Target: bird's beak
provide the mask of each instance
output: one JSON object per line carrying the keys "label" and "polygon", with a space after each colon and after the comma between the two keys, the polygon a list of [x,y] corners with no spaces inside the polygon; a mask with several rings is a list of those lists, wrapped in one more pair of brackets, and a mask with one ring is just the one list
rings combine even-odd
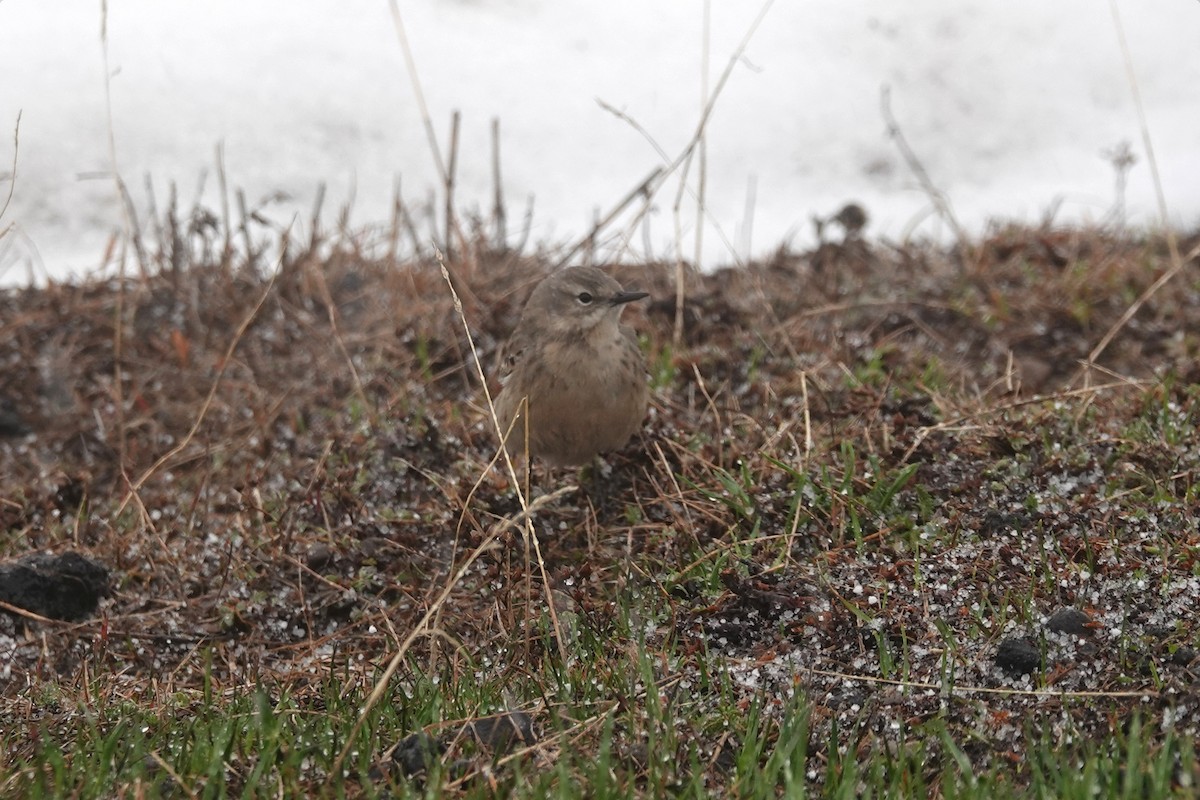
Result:
{"label": "bird's beak", "polygon": [[610,303],[614,306],[618,306],[649,297],[649,293],[645,292],[629,292],[621,291],[611,298]]}

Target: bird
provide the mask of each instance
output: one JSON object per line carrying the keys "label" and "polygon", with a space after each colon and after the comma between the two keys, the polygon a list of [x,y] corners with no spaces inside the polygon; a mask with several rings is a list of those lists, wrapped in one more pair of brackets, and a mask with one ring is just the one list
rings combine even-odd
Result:
{"label": "bird", "polygon": [[625,290],[615,279],[596,267],[568,267],[550,274],[535,287],[507,344],[501,366],[502,387],[494,402],[495,414],[510,453],[529,453],[551,466],[577,466],[587,463],[600,453],[622,448],[642,425],[649,404],[649,386],[645,361],[633,331],[619,321],[626,304],[649,297],[647,292]]}
{"label": "bird", "polygon": [[869,217],[863,206],[855,202],[848,202],[836,213],[826,218],[813,214],[811,218],[819,244],[825,244],[824,234],[826,226],[832,223],[838,224],[843,230],[843,244],[858,239],[869,221]]}
{"label": "bird", "polygon": [[842,226],[847,240],[858,238],[870,219],[866,211],[859,203],[849,202],[842,207],[836,214],[830,217],[828,221],[837,223]]}

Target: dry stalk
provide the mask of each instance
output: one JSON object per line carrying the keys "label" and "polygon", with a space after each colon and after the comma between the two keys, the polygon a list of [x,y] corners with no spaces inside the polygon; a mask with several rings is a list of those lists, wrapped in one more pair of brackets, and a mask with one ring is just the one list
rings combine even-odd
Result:
{"label": "dry stalk", "polygon": [[[656,441],[651,443],[661,466],[661,472],[669,478],[674,491],[674,496],[682,501],[684,496],[682,488],[678,482],[675,472],[671,467],[659,443]],[[681,504],[687,523],[682,529],[693,530],[695,526],[692,521],[690,510],[686,503]],[[669,497],[657,484],[658,483],[652,479],[660,497]]]}
{"label": "dry stalk", "polygon": [[[9,186],[3,203],[0,207],[0,219],[2,219],[10,204],[15,189],[17,174],[17,169],[19,146],[19,133],[21,118],[21,111],[18,111],[13,133],[14,148],[10,171],[8,175]],[[0,239],[12,228],[11,223],[9,226],[0,230]]]}
{"label": "dry stalk", "polygon": [[149,757],[154,761],[158,768],[162,769],[172,780],[175,787],[179,788],[187,797],[194,799],[200,796],[193,790],[187,786],[188,782],[156,751],[149,752]]}
{"label": "dry stalk", "polygon": [[638,197],[644,197],[648,203],[656,190],[656,185],[663,173],[663,168],[659,167],[654,170],[612,208],[609,213],[594,224],[592,228],[585,236],[578,240],[554,266],[551,271],[559,269],[568,264],[580,250],[595,240],[597,234],[618,216]]}
{"label": "dry stalk", "polygon": [[1110,7],[1134,101],[1146,154],[1155,188],[1161,223],[1163,227],[1171,260],[1171,267],[1140,295],[1109,329],[1089,354],[1086,362],[1081,369],[1085,383],[1096,360],[1108,346],[1116,335],[1148,300],[1181,271],[1185,263],[1200,255],[1200,244],[1181,259],[1176,237],[1170,225],[1168,209],[1138,82],[1134,69],[1131,54],[1125,37],[1123,24],[1115,0],[1110,0]]}
{"label": "dry stalk", "polygon": [[493,118],[491,125],[492,155],[492,168],[494,189],[493,208],[493,248],[498,252],[504,252],[507,248],[507,213],[503,193],[500,163],[500,118]]}
{"label": "dry stalk", "polygon": [[[123,247],[119,262],[118,291],[114,309],[113,356],[114,383],[113,388],[115,412],[117,423],[117,462],[121,472],[125,472],[126,452],[126,424],[123,393],[122,365],[123,353],[123,325],[125,289],[125,255]],[[125,195],[119,173],[116,152],[111,97],[111,71],[109,67],[107,28],[107,0],[101,0],[101,23],[100,36],[102,48],[108,152],[112,179],[117,197],[121,207],[126,241],[134,234],[128,206],[123,202]]]}
{"label": "dry stalk", "polygon": [[[1172,266],[1156,280],[1134,300],[1121,316],[1109,329],[1089,354],[1081,369],[1085,376],[1096,366],[1095,362],[1117,334],[1149,299],[1180,272],[1185,264],[1200,255],[1200,245],[1196,245],[1186,256],[1181,258],[1176,249],[1172,254]],[[1172,234],[1171,243],[1175,242]]]}
{"label": "dry stalk", "polygon": [[888,135],[896,144],[899,151],[938,215],[951,229],[956,239],[962,261],[963,268],[972,261],[969,239],[953,213],[947,196],[935,186],[923,164],[907,142],[897,121],[891,110],[889,86],[884,86],[881,91],[881,107]]}
{"label": "dry stalk", "polygon": [[511,249],[518,253],[522,253],[527,245],[532,232],[533,224],[534,196],[530,195],[528,200],[523,218],[523,226],[521,234],[515,246]]}
{"label": "dry stalk", "polygon": [[805,445],[804,450],[805,460],[810,457],[814,444],[812,431],[811,414],[808,387],[808,379],[807,372],[801,370],[800,375],[801,381],[802,403],[804,427],[804,441]]}
{"label": "dry stalk", "polygon": [[62,621],[45,617],[36,613],[4,601],[0,599],[0,609],[11,614],[25,618],[29,620],[49,625],[56,626],[66,624]]}
{"label": "dry stalk", "polygon": [[1155,154],[1138,82],[1132,60],[1132,55],[1125,37],[1123,25],[1116,1],[1108,0],[1122,53],[1126,71],[1138,116],[1140,129],[1156,192],[1156,197],[1160,215],[1160,221],[1164,228],[1173,265],[1179,264],[1180,256],[1176,238],[1169,224],[1168,208]]}
{"label": "dry stalk", "polygon": [[[250,215],[247,210],[244,190],[239,189],[236,193],[236,198],[240,220],[240,230],[244,240],[246,251],[247,266],[252,265],[257,260],[249,225]],[[227,275],[231,272],[232,262],[223,264]],[[282,266],[282,257],[279,265]]]}
{"label": "dry stalk", "polygon": [[418,106],[433,160],[443,184],[447,181],[447,170],[441,156],[440,148],[437,142],[437,138],[421,86],[411,48],[408,40],[397,0],[388,0],[395,30],[402,50],[415,98]]}
{"label": "dry stalk", "polygon": [[946,684],[907,681],[885,678],[879,676],[829,671],[812,668],[805,671],[810,674],[850,681],[862,681],[867,683],[900,687],[905,690],[936,691],[944,695],[951,695],[961,693],[1037,697],[1045,697],[1069,699],[1078,698],[1143,698],[1158,697],[1161,693],[1157,690],[1125,691],[1104,691],[1100,690],[1064,691],[1049,689],[1020,689],[999,687],[944,685]]}
{"label": "dry stalk", "polygon": [[401,190],[401,179],[397,176],[394,187],[392,231],[391,235],[392,243],[392,258],[397,258],[399,230],[402,227],[410,239],[412,250],[412,257],[419,260],[422,256],[423,251],[422,240],[412,216],[403,198]]}
{"label": "dry stalk", "polygon": [[718,464],[723,465],[725,461],[724,454],[727,441],[726,437],[723,433],[723,426],[721,414],[706,386],[698,366],[693,362],[692,370],[698,386],[714,419],[714,438],[718,444]]}
{"label": "dry stalk", "polygon": [[312,212],[310,216],[310,238],[308,247],[310,252],[315,254],[321,241],[320,228],[321,213],[326,193],[326,183],[320,182],[317,187],[316,196],[314,200]]}
{"label": "dry stalk", "polygon": [[[704,217],[707,180],[707,136],[706,132],[701,135],[698,149],[699,157],[696,196],[696,219],[695,244],[693,263],[699,266],[702,262],[703,248],[703,234],[704,226],[700,222]],[[701,112],[708,101],[711,33],[711,0],[704,0],[702,16],[702,31],[700,75],[700,104]],[[681,325],[681,321],[676,322]]]}
{"label": "dry stalk", "polygon": [[[466,336],[471,352],[472,360],[483,390],[493,428],[499,439],[506,469],[523,511],[518,517],[527,549],[530,545],[534,550],[545,593],[549,613],[563,662],[567,662],[565,643],[558,617],[545,564],[536,535],[531,523],[531,514],[535,505],[545,503],[548,498],[576,491],[577,487],[569,484],[552,494],[539,499],[536,504],[530,504],[528,484],[523,491],[507,446],[508,432],[503,430],[496,415],[494,403],[463,308],[461,300],[455,289],[448,270],[440,253],[436,253],[438,262]],[[505,531],[512,525],[506,524],[502,528],[498,525],[493,537]],[[530,460],[527,440],[525,450],[527,468]],[[528,468],[525,475],[528,480]]]}
{"label": "dry stalk", "polygon": [[123,249],[132,245],[137,261],[143,286],[150,276],[149,261],[144,248],[143,239],[133,200],[123,180],[118,180],[117,184],[123,206],[131,233],[127,234],[122,244]]}
{"label": "dry stalk", "polygon": [[219,142],[216,148],[216,164],[219,196],[222,216],[223,249],[220,263],[228,277],[233,249],[232,238],[233,227],[231,223],[227,178],[225,169],[224,148],[223,142]]}
{"label": "dry stalk", "polygon": [[751,257],[752,247],[753,219],[756,205],[757,181],[754,175],[750,175],[747,180],[746,196],[742,223],[739,237],[744,254],[743,261],[748,263]]}
{"label": "dry stalk", "polygon": [[[731,55],[710,96],[706,96],[696,128],[691,138],[677,157],[672,161],[643,127],[627,115],[600,101],[601,107],[628,123],[645,136],[667,165],[662,177],[680,171],[680,186],[674,203],[676,252],[675,268],[676,302],[673,342],[676,347],[682,342],[685,298],[682,226],[680,215],[682,197],[685,191],[695,198],[704,215],[696,220],[699,229],[705,219],[712,224],[736,263],[743,266],[734,246],[725,234],[723,229],[708,211],[703,200],[703,188],[697,193],[687,185],[687,177],[694,154],[705,140],[707,127],[718,100],[735,67],[775,0],[766,0],[740,42]],[[646,201],[647,208],[662,182],[647,193]],[[698,232],[697,249],[701,240]]]}
{"label": "dry stalk", "polygon": [[[442,158],[436,135],[424,95],[410,44],[407,36],[399,6],[398,0],[388,0],[395,30],[403,55],[434,163],[443,186],[448,185],[451,179],[449,170]],[[465,252],[468,241],[455,215],[449,214],[447,222],[448,229],[452,227]],[[451,239],[447,235],[447,245]]]}
{"label": "dry stalk", "polygon": [[445,227],[444,244],[447,260],[454,260],[454,249],[453,232],[457,225],[454,212],[454,195],[458,155],[461,116],[459,111],[455,110],[451,117],[451,126],[448,164],[444,179],[444,201]]}
{"label": "dry stalk", "polygon": [[351,218],[354,204],[356,199],[357,187],[357,180],[352,177],[347,196],[340,208],[337,220],[337,229],[340,236],[346,239],[352,239],[354,235],[351,223]]}
{"label": "dry stalk", "polygon": [[172,281],[172,290],[178,292],[177,276],[164,269],[165,264],[164,257],[167,252],[164,239],[164,228],[159,216],[156,198],[150,173],[146,173],[144,177],[148,226],[153,237],[153,243],[156,248],[156,265],[160,274],[166,273]]}
{"label": "dry stalk", "polygon": [[400,229],[402,217],[401,178],[397,175],[394,179],[392,213],[388,233],[388,260],[393,261],[398,261],[398,252]]}

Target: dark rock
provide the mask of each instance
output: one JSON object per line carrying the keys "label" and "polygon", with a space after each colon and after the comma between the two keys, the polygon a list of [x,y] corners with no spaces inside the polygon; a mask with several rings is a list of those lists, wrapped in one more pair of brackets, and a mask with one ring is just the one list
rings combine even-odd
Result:
{"label": "dark rock", "polygon": [[495,755],[506,753],[516,745],[528,746],[537,742],[537,736],[533,729],[532,719],[522,711],[514,711],[472,721],[468,725],[475,738]]}
{"label": "dark rock", "polygon": [[742,747],[735,736],[723,737],[723,742],[712,761],[712,765],[719,771],[726,774],[733,773],[737,768],[738,756]]}
{"label": "dark rock", "polygon": [[1050,631],[1080,636],[1088,635],[1091,630],[1087,627],[1091,620],[1090,616],[1084,612],[1070,607],[1063,607],[1054,612],[1047,621],[1046,626]]}
{"label": "dark rock", "polygon": [[[411,734],[400,741],[392,751],[391,761],[406,778],[418,778],[426,773],[431,765],[444,756],[449,748],[448,742],[473,741],[494,758],[505,754],[517,747],[535,744],[538,740],[531,717],[524,712],[514,711],[469,721],[459,726],[444,731],[440,739],[422,731]],[[465,774],[471,770],[471,761],[460,759],[445,765],[446,773],[453,776]],[[378,764],[372,771],[373,780],[381,780],[389,771],[387,764]]]}
{"label": "dark rock", "polygon": [[1014,512],[1006,512],[992,509],[987,511],[981,521],[981,533],[992,535],[1012,531],[1022,532],[1028,529],[1032,523],[1032,516],[1026,511]]}
{"label": "dark rock", "polygon": [[392,760],[400,769],[405,776],[409,777],[426,772],[431,764],[446,752],[446,746],[436,738],[423,731],[419,731],[406,737],[398,743],[392,753]]}
{"label": "dark rock", "polygon": [[323,543],[317,543],[309,548],[306,558],[306,564],[308,568],[317,571],[331,562],[334,554],[332,548]]}
{"label": "dark rock", "polygon": [[1033,674],[1041,668],[1041,655],[1038,647],[1025,639],[1013,637],[1001,641],[994,659],[995,664],[1008,674],[1018,676],[1025,674]]}
{"label": "dark rock", "polygon": [[1195,649],[1188,647],[1179,647],[1169,657],[1169,661],[1178,666],[1186,667],[1196,660],[1200,653]]}
{"label": "dark rock", "polygon": [[110,594],[110,578],[108,569],[102,564],[74,552],[68,552],[60,555],[34,554],[24,557],[13,563],[0,565],[0,600],[43,617],[69,621],[82,619],[95,612],[100,599]]}
{"label": "dark rock", "polygon": [[87,495],[87,478],[83,475],[62,475],[55,490],[54,501],[55,507],[66,514],[74,514],[80,507]]}
{"label": "dark rock", "polygon": [[18,412],[16,404],[10,397],[0,396],[0,437],[21,437],[32,431]]}

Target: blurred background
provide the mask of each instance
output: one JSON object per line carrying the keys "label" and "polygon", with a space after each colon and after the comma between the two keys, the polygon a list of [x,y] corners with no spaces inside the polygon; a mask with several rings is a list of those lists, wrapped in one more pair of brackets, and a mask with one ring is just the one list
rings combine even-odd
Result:
{"label": "blurred background", "polygon": [[[455,199],[459,212],[487,217],[493,204],[492,119],[500,119],[500,164],[511,239],[522,239],[531,202],[530,245],[574,242],[664,161],[680,155],[697,130],[704,99],[734,59],[707,128],[703,222],[686,193],[679,216],[683,257],[712,266],[816,241],[812,216],[831,216],[848,200],[858,201],[870,214],[867,236],[948,236],[888,133],[880,93],[888,86],[891,110],[909,145],[970,232],[1006,220],[1157,224],[1157,202],[1111,4],[1100,0],[960,0],[806,0],[762,5],[741,0],[613,0],[411,0],[398,6],[444,159],[453,111],[461,112]],[[297,216],[306,228],[322,184],[327,225],[348,207],[350,226],[390,225],[397,186],[420,231],[437,236],[441,183],[388,3],[323,0],[211,0],[195,4],[110,0],[105,19],[99,2],[1,0],[0,28],[0,191],[13,194],[0,226],[13,226],[0,243],[0,282],[76,274],[97,268],[123,219],[112,179],[101,25],[107,25],[114,161],[140,217],[153,196],[160,211],[174,184],[181,208],[199,201],[218,209],[216,166],[219,145],[230,191],[243,188],[249,208],[283,226]],[[1194,0],[1117,0],[1174,225],[1190,228],[1200,222],[1200,4]],[[677,172],[656,195],[652,211],[630,236],[625,258],[675,258]],[[1118,193],[1116,163],[1124,159],[1128,184]],[[15,183],[11,175],[18,113],[20,120]],[[698,159],[686,179],[698,187]]]}

